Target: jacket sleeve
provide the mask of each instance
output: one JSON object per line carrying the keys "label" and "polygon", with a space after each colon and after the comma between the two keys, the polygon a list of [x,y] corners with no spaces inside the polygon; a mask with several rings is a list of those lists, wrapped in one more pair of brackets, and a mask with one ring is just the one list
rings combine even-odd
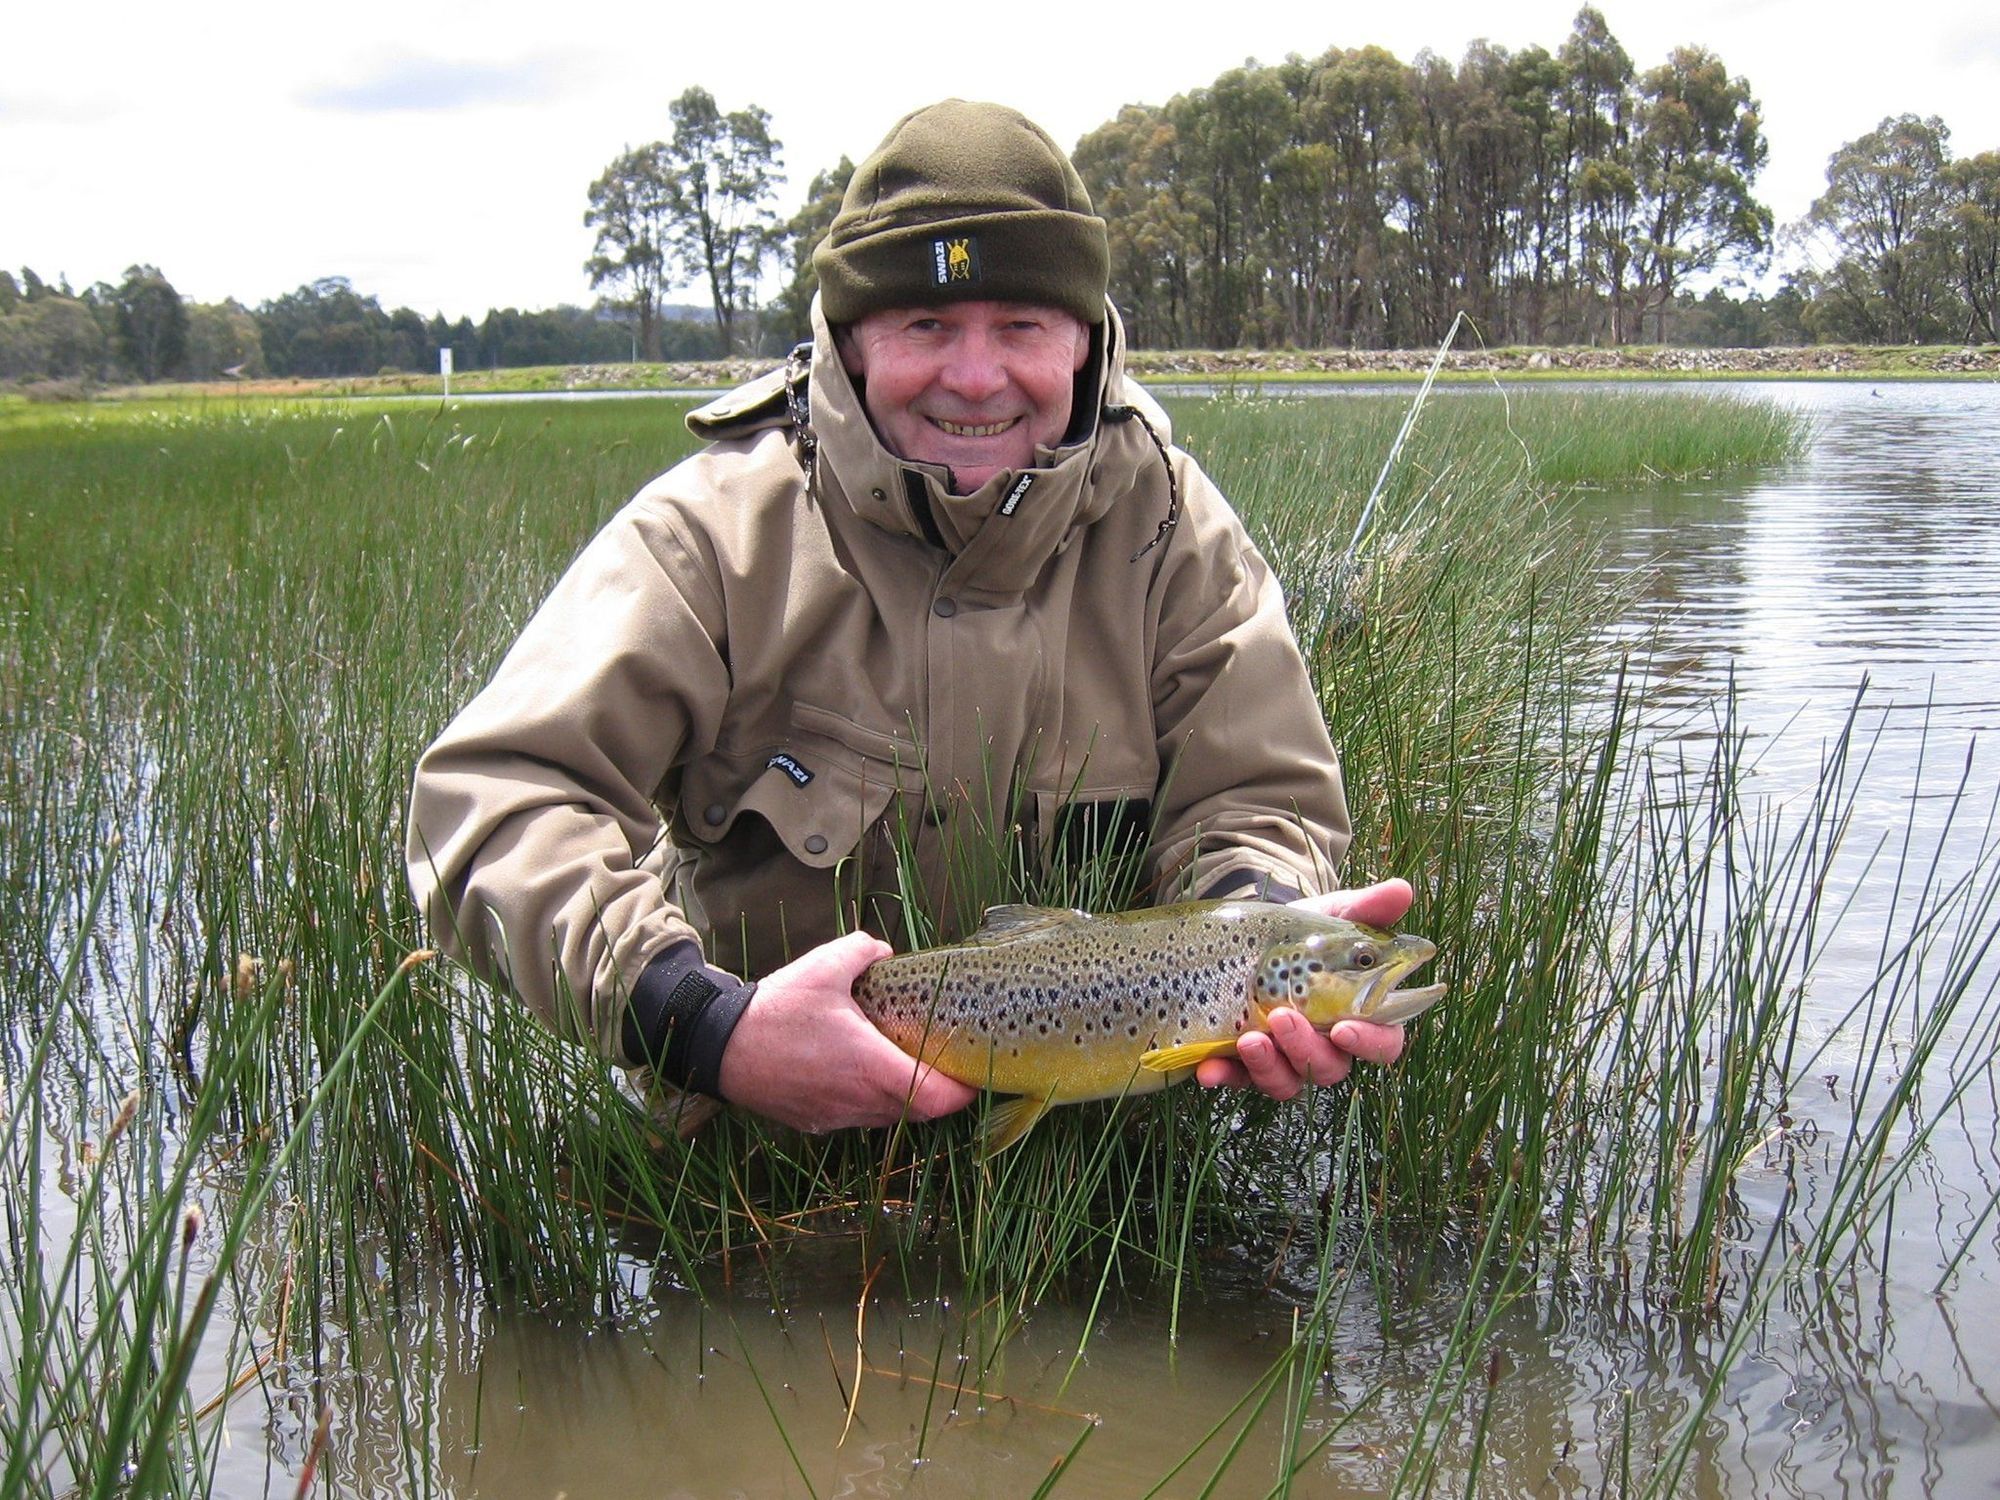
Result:
{"label": "jacket sleeve", "polygon": [[1162,781],[1154,849],[1167,889],[1176,884],[1198,896],[1260,892],[1315,894],[1331,889],[1351,832],[1338,761],[1287,616],[1279,585],[1230,506],[1196,464],[1178,451],[1173,457],[1183,496],[1181,518],[1161,550],[1166,554],[1151,589],[1154,630],[1152,690]]}
{"label": "jacket sleeve", "polygon": [[560,1034],[592,1042],[605,1056],[633,1061],[621,1039],[626,1000],[649,961],[673,949],[683,959],[697,935],[664,893],[663,868],[670,851],[654,800],[671,768],[691,749],[712,744],[728,689],[722,607],[715,585],[670,509],[648,491],[626,506],[578,556],[482,690],[421,757],[414,779],[406,854],[412,888],[439,944],[478,972],[511,989]]}

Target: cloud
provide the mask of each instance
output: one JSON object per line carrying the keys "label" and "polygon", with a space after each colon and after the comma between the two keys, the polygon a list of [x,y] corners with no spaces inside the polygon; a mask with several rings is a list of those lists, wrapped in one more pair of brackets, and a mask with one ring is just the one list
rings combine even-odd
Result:
{"label": "cloud", "polygon": [[1969,19],[1960,23],[1942,38],[1937,53],[1937,59],[1943,66],[1985,66],[2000,61],[2000,27],[1988,21]]}
{"label": "cloud", "polygon": [[435,58],[399,59],[367,77],[306,90],[298,98],[306,108],[347,113],[430,112],[485,105],[519,106],[546,103],[559,93],[564,69],[559,60],[543,59],[512,63],[461,62]]}

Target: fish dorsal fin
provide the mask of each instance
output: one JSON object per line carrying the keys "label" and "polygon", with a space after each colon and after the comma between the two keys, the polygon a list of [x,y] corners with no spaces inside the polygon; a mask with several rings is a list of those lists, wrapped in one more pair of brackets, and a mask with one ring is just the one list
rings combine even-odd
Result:
{"label": "fish dorsal fin", "polygon": [[970,944],[991,945],[1010,943],[1039,937],[1092,920],[1090,914],[1079,910],[1016,904],[989,906],[979,928],[967,940]]}

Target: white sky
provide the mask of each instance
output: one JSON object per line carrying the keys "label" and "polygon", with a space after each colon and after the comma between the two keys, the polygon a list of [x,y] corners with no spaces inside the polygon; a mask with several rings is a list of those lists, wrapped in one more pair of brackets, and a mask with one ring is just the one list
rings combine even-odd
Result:
{"label": "white sky", "polygon": [[[1425,47],[1455,61],[1472,38],[1556,50],[1569,34],[1577,0],[1410,0],[1398,6],[1223,0],[1218,3],[857,3],[613,7],[366,0],[319,7],[235,0],[14,5],[0,28],[0,265],[84,285],[154,262],[186,296],[258,303],[320,276],[343,275],[387,306],[478,317],[489,307],[588,303],[586,188],[622,148],[668,134],[667,103],[692,83],[707,87],[726,111],[753,102],[770,112],[789,176],[780,211],[789,214],[813,174],[845,153],[859,160],[906,109],[952,94],[1015,104],[1068,146],[1129,102],[1160,103],[1243,61],[1377,44],[1407,61]],[[1710,46],[1761,100],[1772,157],[1757,189],[1782,223],[1798,218],[1824,185],[1826,157],[1891,114],[1940,114],[1959,156],[2000,148],[2000,7],[1989,0],[1913,0],[1864,8],[1853,0],[1601,0],[1611,30],[1643,71],[1681,43]]]}

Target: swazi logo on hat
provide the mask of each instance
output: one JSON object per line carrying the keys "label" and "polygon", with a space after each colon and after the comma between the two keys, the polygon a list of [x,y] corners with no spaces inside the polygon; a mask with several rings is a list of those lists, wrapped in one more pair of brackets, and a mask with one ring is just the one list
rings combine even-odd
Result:
{"label": "swazi logo on hat", "polygon": [[981,279],[978,243],[977,236],[933,239],[931,250],[934,285],[941,287],[962,283],[977,284]]}

